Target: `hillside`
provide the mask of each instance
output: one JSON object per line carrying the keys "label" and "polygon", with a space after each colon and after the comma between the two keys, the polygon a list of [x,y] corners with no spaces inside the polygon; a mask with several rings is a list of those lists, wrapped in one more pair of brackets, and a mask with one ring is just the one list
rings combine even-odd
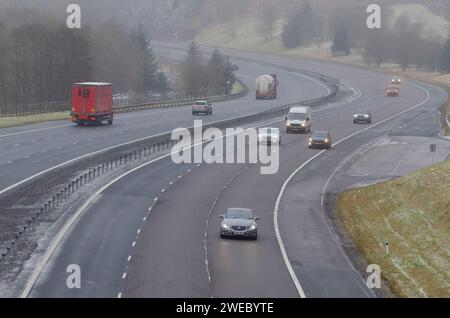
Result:
{"label": "hillside", "polygon": [[[115,20],[131,27],[140,23],[144,24],[153,37],[176,38],[190,39],[195,35],[214,25],[238,19],[256,18],[261,17],[264,7],[268,4],[275,4],[280,17],[284,17],[295,7],[302,4],[303,0],[219,0],[80,0],[76,2],[82,7],[84,23],[93,24],[109,20]],[[65,10],[66,6],[74,1],[68,0],[17,0],[13,2],[9,0],[0,0],[0,12],[11,6],[33,8],[42,14],[49,13],[64,19],[66,15]],[[417,5],[425,6],[426,10],[438,16],[445,16],[450,19],[450,2],[446,0],[380,0],[376,2],[381,5],[390,5],[394,3],[398,5],[416,5],[414,10],[420,14],[421,7]],[[373,3],[373,1],[367,0],[309,0],[316,11],[325,15],[338,10],[348,10],[366,4]],[[437,20],[442,22],[442,17]],[[400,7],[401,11],[406,7]],[[0,16],[0,20],[6,16]]]}

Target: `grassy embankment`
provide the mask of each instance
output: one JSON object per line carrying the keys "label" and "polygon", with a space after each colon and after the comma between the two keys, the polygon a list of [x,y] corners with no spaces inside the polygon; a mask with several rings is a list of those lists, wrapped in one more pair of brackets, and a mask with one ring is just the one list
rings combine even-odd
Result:
{"label": "grassy embankment", "polygon": [[32,115],[13,117],[0,117],[0,128],[5,128],[10,127],[30,124],[43,122],[50,121],[69,119],[69,112],[58,112],[56,113],[50,113],[44,114]]}
{"label": "grassy embankment", "polygon": [[[450,160],[430,168],[419,170],[409,175],[389,181],[367,187],[350,190],[340,194],[337,200],[337,210],[345,227],[355,243],[358,249],[370,264],[378,264],[381,268],[384,279],[394,294],[403,297],[450,297],[450,195]],[[389,242],[390,249],[389,254],[385,254],[384,245],[385,240]]]}

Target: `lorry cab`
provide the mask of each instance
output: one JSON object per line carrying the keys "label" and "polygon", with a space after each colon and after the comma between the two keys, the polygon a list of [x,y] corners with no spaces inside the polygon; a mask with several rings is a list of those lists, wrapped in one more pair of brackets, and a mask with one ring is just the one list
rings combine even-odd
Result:
{"label": "lorry cab", "polygon": [[286,123],[286,129],[287,133],[296,131],[306,133],[311,131],[311,111],[310,107],[292,107],[289,111],[288,115],[285,117]]}

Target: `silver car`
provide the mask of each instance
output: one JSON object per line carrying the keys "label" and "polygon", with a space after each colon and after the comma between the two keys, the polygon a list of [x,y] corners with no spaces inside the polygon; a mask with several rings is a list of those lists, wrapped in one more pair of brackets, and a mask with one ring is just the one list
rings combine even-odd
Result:
{"label": "silver car", "polygon": [[229,208],[224,215],[220,216],[221,220],[220,229],[220,238],[230,237],[234,237],[251,238],[257,241],[257,223],[256,221],[260,218],[254,216],[252,209],[236,208]]}
{"label": "silver car", "polygon": [[366,110],[358,110],[353,116],[353,123],[355,124],[362,123],[371,124],[372,122],[372,115],[370,111]]}

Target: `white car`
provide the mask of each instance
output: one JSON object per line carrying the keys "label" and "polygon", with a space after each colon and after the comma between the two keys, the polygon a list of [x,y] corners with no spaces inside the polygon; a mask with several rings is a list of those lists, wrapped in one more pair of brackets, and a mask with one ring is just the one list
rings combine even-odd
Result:
{"label": "white car", "polygon": [[270,128],[262,128],[259,130],[258,137],[258,144],[260,143],[264,143],[268,145],[275,144],[281,145],[281,141],[280,132],[279,128],[272,128],[268,127]]}

